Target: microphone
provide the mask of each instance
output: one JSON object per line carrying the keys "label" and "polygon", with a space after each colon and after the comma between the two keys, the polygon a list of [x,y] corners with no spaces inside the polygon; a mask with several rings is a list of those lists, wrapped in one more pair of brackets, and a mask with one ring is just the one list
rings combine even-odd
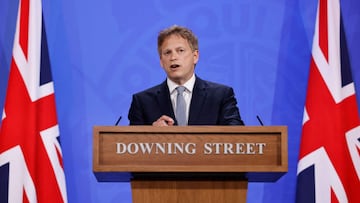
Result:
{"label": "microphone", "polygon": [[265,126],[264,125],[262,121],[258,115],[256,117],[261,125],[261,126]]}
{"label": "microphone", "polygon": [[120,116],[117,121],[116,120],[115,126],[117,126],[122,118],[121,114]]}

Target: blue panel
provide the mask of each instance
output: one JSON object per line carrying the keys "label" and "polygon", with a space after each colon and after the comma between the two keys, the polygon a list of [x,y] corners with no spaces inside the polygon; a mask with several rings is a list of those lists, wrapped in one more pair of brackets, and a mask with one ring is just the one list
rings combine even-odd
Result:
{"label": "blue panel", "polygon": [[0,198],[0,202],[8,202],[8,198],[9,184],[9,163],[5,164],[0,167],[0,177],[3,177],[0,180],[0,194],[1,194]]}
{"label": "blue panel", "polygon": [[[297,181],[297,193],[296,200],[297,203],[315,203],[315,166],[313,165],[311,166],[299,173]],[[305,194],[307,195],[302,195]]]}

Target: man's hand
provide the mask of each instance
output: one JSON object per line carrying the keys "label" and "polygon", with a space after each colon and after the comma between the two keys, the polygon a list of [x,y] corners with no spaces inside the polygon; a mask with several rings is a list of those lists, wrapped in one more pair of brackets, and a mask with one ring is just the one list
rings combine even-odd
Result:
{"label": "man's hand", "polygon": [[152,123],[153,126],[172,126],[174,125],[174,121],[171,117],[164,115],[162,115],[159,119]]}

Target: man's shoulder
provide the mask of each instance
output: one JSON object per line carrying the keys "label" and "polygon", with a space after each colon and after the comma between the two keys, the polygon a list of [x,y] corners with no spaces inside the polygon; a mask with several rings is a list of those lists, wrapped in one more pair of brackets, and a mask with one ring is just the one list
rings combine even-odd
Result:
{"label": "man's shoulder", "polygon": [[229,86],[221,83],[213,82],[215,81],[204,80],[200,78],[197,78],[197,84],[199,88],[205,88],[214,89],[212,88],[219,89],[233,89]]}

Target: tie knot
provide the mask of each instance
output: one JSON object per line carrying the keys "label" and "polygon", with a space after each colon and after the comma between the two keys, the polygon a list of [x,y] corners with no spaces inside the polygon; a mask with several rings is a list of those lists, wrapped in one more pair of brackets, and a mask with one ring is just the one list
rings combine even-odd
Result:
{"label": "tie knot", "polygon": [[176,89],[178,94],[182,94],[185,90],[186,88],[183,86],[178,86]]}

